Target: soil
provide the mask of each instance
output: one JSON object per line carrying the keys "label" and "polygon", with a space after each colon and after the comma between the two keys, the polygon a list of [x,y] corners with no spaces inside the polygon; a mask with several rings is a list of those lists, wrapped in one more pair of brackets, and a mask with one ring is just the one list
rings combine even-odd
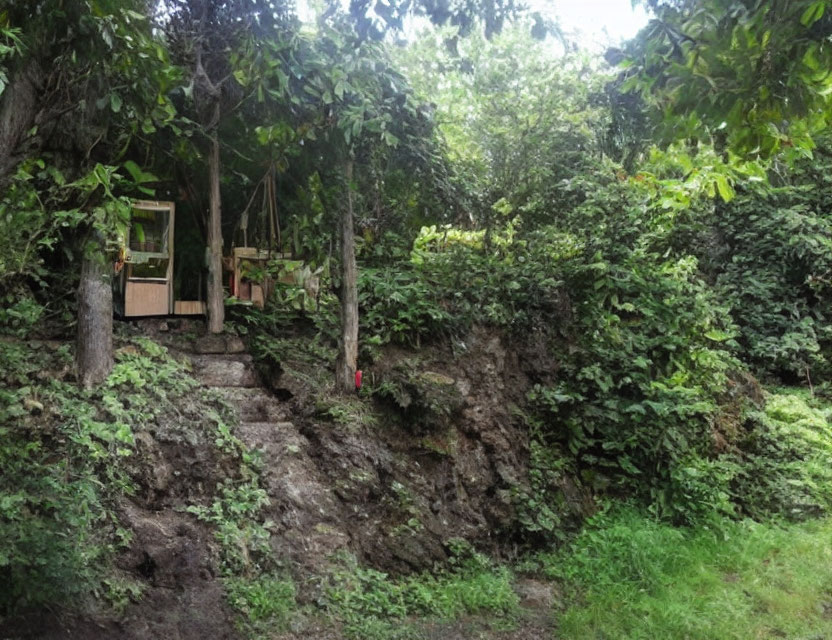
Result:
{"label": "soil", "polygon": [[[339,551],[354,553],[360,562],[393,574],[430,569],[448,560],[448,540],[462,538],[487,553],[511,557],[519,541],[512,495],[526,483],[529,453],[528,433],[518,413],[532,382],[557,371],[556,363],[541,362],[543,350],[509,344],[499,335],[476,330],[462,343],[439,345],[415,353],[391,348],[365,376],[365,380],[401,382],[409,401],[377,404],[369,415],[337,420],[323,413],[305,377],[283,371],[259,372],[238,337],[195,336],[191,325],[157,321],[143,328],[192,361],[195,376],[222,395],[239,411],[240,423],[235,435],[249,448],[261,450],[265,462],[262,482],[271,500],[264,517],[274,522],[273,551],[293,573],[301,602],[312,603],[319,597],[317,576],[327,571]],[[209,504],[216,483],[235,474],[233,466],[214,445],[212,434],[185,428],[186,419],[163,429],[137,434],[136,495],[120,505],[121,522],[134,533],[130,548],[118,558],[118,570],[144,585],[141,601],[129,604],[121,615],[89,611],[40,613],[0,625],[0,640],[31,638],[56,639],[200,640],[239,638],[215,569],[217,550],[210,531],[182,508],[188,504]],[[513,631],[498,630],[476,620],[421,625],[424,638],[516,640],[552,637],[552,602],[544,585],[517,584],[526,613]],[[565,518],[581,519],[592,500],[576,481],[563,482]],[[341,638],[337,629],[313,621],[280,638],[287,640]],[[192,408],[181,407],[185,417]]]}

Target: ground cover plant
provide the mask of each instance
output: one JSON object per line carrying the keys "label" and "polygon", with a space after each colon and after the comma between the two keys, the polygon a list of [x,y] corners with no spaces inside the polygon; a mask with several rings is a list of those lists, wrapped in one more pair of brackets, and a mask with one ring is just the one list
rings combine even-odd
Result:
{"label": "ground cover plant", "polygon": [[69,345],[45,342],[0,342],[4,366],[2,398],[3,469],[0,521],[3,533],[0,567],[5,577],[0,604],[4,616],[24,608],[93,592],[108,595],[108,566],[115,553],[130,542],[131,532],[122,525],[115,511],[120,497],[134,493],[128,458],[135,455],[135,433],[165,416],[185,394],[193,391],[197,383],[182,374],[182,365],[169,358],[160,346],[143,338],[125,346],[106,384],[94,391],[79,390],[71,375],[72,356]]}
{"label": "ground cover plant", "polygon": [[518,613],[518,598],[512,587],[512,574],[508,567],[498,566],[482,555],[472,550],[463,540],[450,541],[454,548],[454,554],[447,570],[396,579],[373,569],[359,566],[353,558],[344,558],[343,567],[327,577],[323,592],[323,604],[328,613],[342,624],[348,637],[377,640],[415,638],[422,637],[418,626],[428,620],[449,621],[463,616],[478,615],[491,617],[496,621],[510,622]]}
{"label": "ground cover plant", "polygon": [[700,640],[724,638],[823,638],[832,632],[829,608],[832,573],[829,569],[831,524],[827,518],[798,525],[763,524],[749,520],[723,520],[717,528],[679,529],[624,507],[595,519],[577,539],[556,553],[540,555],[535,561],[544,574],[566,585],[565,609],[559,617],[559,634],[565,638],[688,638]]}

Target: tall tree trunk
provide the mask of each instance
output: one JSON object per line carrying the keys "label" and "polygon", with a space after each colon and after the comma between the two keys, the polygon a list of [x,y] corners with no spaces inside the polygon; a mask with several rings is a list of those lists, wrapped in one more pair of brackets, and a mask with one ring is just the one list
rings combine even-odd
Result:
{"label": "tall tree trunk", "polygon": [[78,327],[76,360],[79,382],[85,388],[90,388],[102,382],[109,374],[113,366],[113,302],[110,265],[105,258],[103,238],[95,234],[85,249],[81,269],[81,276],[77,294],[78,302]]}
{"label": "tall tree trunk", "polygon": [[[207,238],[208,244],[207,318],[209,331],[213,333],[221,333],[223,329],[224,317],[224,299],[222,277],[222,243],[220,177],[220,158],[218,133],[215,127],[210,137],[209,170],[210,193],[209,200],[209,218]],[[218,99],[214,107],[214,122],[218,124],[220,104]]]}
{"label": "tall tree trunk", "polygon": [[346,205],[342,207],[340,218],[340,242],[342,271],[341,276],[341,337],[339,347],[339,354],[336,365],[336,388],[345,394],[355,390],[355,376],[357,365],[358,341],[358,318],[357,269],[355,257],[355,248],[353,222],[352,180],[353,176],[353,158],[348,158],[345,170],[347,186]]}
{"label": "tall tree trunk", "polygon": [[38,102],[38,89],[42,79],[41,69],[34,60],[27,62],[13,74],[11,81],[0,94],[0,145],[0,189],[5,188],[18,163],[25,155],[20,148],[25,137],[33,125],[40,106]]}

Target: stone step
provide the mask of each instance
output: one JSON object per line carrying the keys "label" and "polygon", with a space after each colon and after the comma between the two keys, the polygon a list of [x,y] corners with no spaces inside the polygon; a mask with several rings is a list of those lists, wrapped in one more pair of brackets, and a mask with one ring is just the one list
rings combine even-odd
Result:
{"label": "stone step", "polygon": [[240,354],[245,352],[246,348],[242,339],[236,336],[215,334],[206,334],[194,339],[190,346],[193,352],[197,354]]}
{"label": "stone step", "polygon": [[193,364],[195,377],[206,386],[215,387],[255,387],[259,385],[259,380],[250,355],[245,354],[237,355],[205,355],[189,356]]}
{"label": "stone step", "polygon": [[306,448],[308,444],[307,440],[299,434],[293,423],[286,421],[272,422],[241,422],[236,430],[236,435],[249,447],[262,449],[270,454],[273,462],[282,457],[291,449],[299,451]]}
{"label": "stone step", "polygon": [[287,419],[290,414],[290,409],[269,392],[261,387],[219,387],[214,389],[230,404],[238,409],[238,414],[242,422],[279,422]]}

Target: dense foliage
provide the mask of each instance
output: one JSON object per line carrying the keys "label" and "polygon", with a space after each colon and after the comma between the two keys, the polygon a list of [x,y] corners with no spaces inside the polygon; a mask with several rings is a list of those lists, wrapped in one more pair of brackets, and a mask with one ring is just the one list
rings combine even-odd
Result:
{"label": "dense foliage", "polygon": [[[761,318],[746,302],[753,295],[770,310],[775,297],[744,288],[738,296],[725,284],[732,273],[771,283],[770,269],[788,269],[787,261],[760,261],[755,269],[731,271],[739,256],[709,286],[709,269],[694,255],[668,256],[668,250],[678,239],[650,228],[650,214],[640,193],[615,181],[600,186],[569,214],[574,234],[549,226],[528,233],[493,237],[498,250],[483,252],[481,235],[447,229],[444,234],[425,229],[409,261],[391,276],[367,272],[363,291],[365,330],[377,342],[415,343],[430,334],[460,335],[475,323],[495,326],[519,336],[542,332],[558,368],[556,379],[535,385],[529,395],[533,433],[543,446],[574,459],[588,484],[603,489],[616,485],[642,496],[657,514],[681,521],[698,520],[719,512],[799,516],[822,511],[829,480],[806,477],[804,446],[818,438],[827,443],[828,429],[823,416],[809,425],[816,435],[791,435],[789,448],[781,450],[762,443],[773,442],[783,426],[758,409],[760,391],[741,360],[754,361],[754,353],[764,353],[761,362],[771,362],[782,353],[752,341],[758,352],[749,349],[746,334],[788,349],[790,338],[759,327]],[[793,353],[785,361],[804,374],[810,365]],[[799,236],[791,232],[788,246],[803,251]],[[772,240],[756,231],[754,249]],[[822,358],[822,350],[815,341],[806,351]],[[730,210],[740,212],[744,205],[739,199]],[[813,246],[822,236],[812,235],[807,244]],[[793,295],[777,288],[779,296]]]}
{"label": "dense foliage", "polygon": [[[166,425],[172,414],[182,417],[178,427],[186,431],[205,418],[198,407],[185,408],[181,398],[195,390],[196,382],[183,374],[182,365],[170,358],[160,346],[148,340],[140,339],[122,349],[115,368],[105,385],[92,393],[78,389],[71,372],[72,357],[67,345],[44,342],[20,343],[0,342],[3,364],[0,415],[2,442],[0,453],[4,471],[0,485],[0,532],[0,569],[5,587],[0,591],[0,614],[4,615],[26,607],[64,601],[69,597],[97,593],[116,603],[125,604],[136,586],[125,581],[109,582],[108,564],[115,552],[129,543],[131,532],[120,523],[117,513],[119,497],[134,493],[130,469],[137,461],[136,433]],[[222,422],[215,408],[212,415]]]}
{"label": "dense foliage", "polygon": [[[832,512],[832,418],[825,404],[832,372],[832,148],[825,135],[830,115],[829,2],[649,2],[657,17],[632,43],[606,56],[616,67],[546,36],[541,16],[522,17],[502,30],[514,2],[352,4],[348,14],[331,2],[314,24],[300,24],[290,2],[113,1],[40,2],[0,9],[0,467],[0,583],[0,615],[98,589],[122,599],[135,595],[128,584],[106,585],[99,571],[127,536],[113,510],[118,496],[129,493],[135,429],[161,420],[195,385],[153,342],[139,341],[120,353],[111,376],[95,391],[78,390],[70,347],[26,340],[69,337],[79,263],[93,255],[108,265],[125,226],[131,197],[175,198],[186,230],[177,242],[191,247],[201,265],[210,209],[224,211],[220,233],[226,246],[259,245],[275,256],[257,277],[278,280],[263,312],[235,309],[233,323],[259,361],[273,367],[333,366],[349,285],[343,267],[358,261],[359,367],[372,371],[388,351],[463,344],[470,331],[485,328],[512,344],[533,343],[552,366],[531,376],[525,398],[511,409],[529,431],[529,474],[514,488],[516,523],[501,534],[525,544],[564,539],[554,486],[565,471],[599,504],[622,497],[664,523],[711,526],[736,536],[757,526],[727,520],[807,519]],[[396,582],[347,558],[321,589],[323,606],[353,634],[368,620],[382,632],[409,615],[509,614],[516,606],[507,575],[470,552],[454,571]],[[296,590],[268,549],[268,528],[256,518],[268,497],[249,472],[189,512],[215,530],[220,578],[253,633],[286,621]],[[399,379],[370,384],[361,397],[315,409],[338,422],[358,421],[383,400],[423,427],[450,419],[451,396],[433,397],[399,370]],[[610,555],[610,584],[631,570],[626,535],[634,526],[626,512],[603,533],[580,537],[557,576],[569,580],[596,570],[589,543]],[[409,12],[431,19],[418,41],[393,43]],[[185,421],[209,420],[237,458],[246,458],[216,411],[200,418],[192,410]],[[626,576],[624,589],[655,588],[676,570],[660,565],[653,576]],[[684,536],[667,524],[636,532],[643,547]],[[356,232],[349,255],[334,230],[339,226]],[[485,604],[472,595],[484,583],[498,595]],[[692,537],[694,547],[710,554],[712,539]],[[326,387],[326,381],[308,374],[309,387]]]}
{"label": "dense foliage", "polygon": [[777,0],[766,2],[707,0],[646,0],[656,10],[656,18],[622,51],[610,52],[610,56],[626,65],[624,91],[636,91],[655,108],[664,140],[703,139],[752,155],[770,156],[782,151],[788,156],[811,156],[814,136],[828,129],[830,114],[830,51],[827,38],[832,20],[826,0]]}

